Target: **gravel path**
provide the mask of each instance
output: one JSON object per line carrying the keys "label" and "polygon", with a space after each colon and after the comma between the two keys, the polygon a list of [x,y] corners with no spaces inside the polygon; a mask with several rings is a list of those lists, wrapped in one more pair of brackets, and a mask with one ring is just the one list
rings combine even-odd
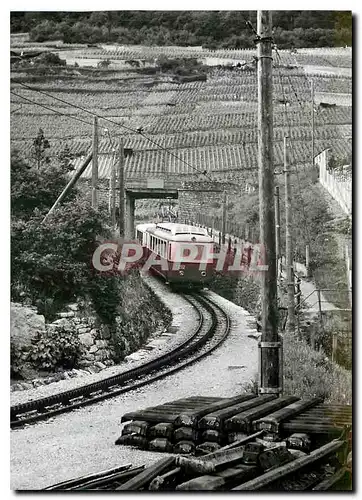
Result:
{"label": "gravel path", "polygon": [[[69,414],[59,416],[55,419],[24,428],[11,431],[11,488],[23,490],[30,489],[36,490],[67,479],[131,462],[135,465],[151,463],[160,458],[160,454],[114,445],[115,440],[119,437],[121,429],[120,419],[124,413],[148,406],[159,404],[179,398],[193,395],[232,396],[243,391],[242,386],[254,377],[257,371],[257,353],[256,332],[253,319],[246,311],[208,290],[207,295],[218,303],[229,313],[231,320],[231,332],[224,344],[209,356],[182,371],[150,385],[93,406],[77,410]],[[182,304],[182,299],[177,295],[169,294],[170,307],[181,308],[175,318],[179,323],[179,334],[186,330],[190,321],[189,312]]]}
{"label": "gravel path", "polygon": [[95,374],[83,374],[74,378],[70,378],[28,390],[12,392],[10,396],[11,406],[37,399],[76,388],[91,383],[125,372],[157,357],[171,350],[188,338],[197,327],[198,314],[192,305],[181,297],[171,292],[167,286],[160,281],[148,276],[143,276],[144,280],[156,294],[164,304],[165,303],[172,313],[172,322],[170,328],[165,332],[157,332],[149,338],[147,344],[134,353],[127,357],[128,359],[117,365],[109,367]]}

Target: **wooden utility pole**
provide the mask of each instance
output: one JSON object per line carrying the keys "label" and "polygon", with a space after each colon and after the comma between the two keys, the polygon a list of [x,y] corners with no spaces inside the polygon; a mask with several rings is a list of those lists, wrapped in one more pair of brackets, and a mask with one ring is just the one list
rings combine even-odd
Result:
{"label": "wooden utility pole", "polygon": [[276,249],[277,269],[277,273],[278,279],[279,279],[281,272],[280,266],[281,262],[280,261],[281,257],[280,238],[280,203],[279,186],[275,186],[275,207],[276,239]]}
{"label": "wooden utility pole", "polygon": [[281,387],[279,359],[281,348],[278,333],[277,286],[276,265],[274,201],[273,131],[272,75],[272,16],[270,11],[257,11],[257,37],[258,49],[257,53],[258,69],[258,149],[260,242],[265,254],[265,263],[267,270],[261,271],[261,312],[262,334],[260,343],[259,388],[259,393],[281,393]]}
{"label": "wooden utility pole", "polygon": [[225,241],[226,226],[227,210],[227,194],[225,190],[224,190],[223,194],[222,209],[222,226],[221,230],[222,234],[222,242],[224,245]]}
{"label": "wooden utility pole", "polygon": [[287,137],[284,137],[284,161],[285,183],[285,202],[286,224],[286,272],[287,276],[288,298],[287,300],[288,304],[288,313],[286,329],[290,333],[294,334],[295,328],[295,316],[294,293],[294,279],[293,256],[292,231],[291,195],[290,174],[289,165]]}
{"label": "wooden utility pole", "polygon": [[94,116],[93,133],[93,139],[92,148],[93,152],[92,167],[92,207],[96,209],[98,208],[98,191],[97,193],[98,185],[98,120],[97,116]]}
{"label": "wooden utility pole", "polygon": [[96,209],[98,208],[98,149],[99,144],[98,137],[98,117],[94,116],[93,130],[92,153],[92,207]]}
{"label": "wooden utility pole", "polygon": [[110,184],[110,203],[111,221],[112,227],[114,230],[116,223],[116,165],[115,163],[116,159],[114,154],[112,161],[111,171]]}
{"label": "wooden utility pole", "polygon": [[119,144],[119,151],[118,172],[118,176],[119,198],[119,233],[121,237],[124,237],[125,231],[125,191],[124,168],[124,146],[122,138]]}
{"label": "wooden utility pole", "polygon": [[312,166],[314,166],[314,153],[315,147],[314,142],[315,132],[314,117],[315,119],[314,102],[314,83],[312,79],[311,81],[311,100],[312,104],[311,109],[311,119],[312,135],[311,144]]}

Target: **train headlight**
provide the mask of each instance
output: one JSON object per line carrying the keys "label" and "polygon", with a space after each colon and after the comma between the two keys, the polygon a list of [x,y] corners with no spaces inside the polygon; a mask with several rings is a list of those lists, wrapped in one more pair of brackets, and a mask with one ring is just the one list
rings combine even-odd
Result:
{"label": "train headlight", "polygon": [[182,277],[184,275],[184,271],[183,270],[179,270],[179,273]]}
{"label": "train headlight", "polygon": [[206,272],[205,271],[201,271],[201,276],[204,276],[202,277],[206,276]]}

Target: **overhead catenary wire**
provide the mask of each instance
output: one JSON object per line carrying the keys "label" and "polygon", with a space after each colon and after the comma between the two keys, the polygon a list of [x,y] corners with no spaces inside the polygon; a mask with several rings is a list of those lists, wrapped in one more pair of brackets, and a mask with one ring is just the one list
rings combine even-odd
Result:
{"label": "overhead catenary wire", "polygon": [[[201,170],[197,168],[177,155],[147,136],[141,129],[134,129],[123,124],[119,123],[104,116],[99,114],[94,113],[81,106],[71,103],[70,102],[52,95],[47,92],[34,88],[21,82],[15,82],[27,89],[41,94],[63,103],[69,106],[73,107],[82,111],[112,124],[118,128],[119,127],[123,128],[129,131],[142,136],[147,140],[158,147],[188,166],[192,169],[207,177],[210,181],[214,181],[208,174],[206,170]],[[66,114],[64,116],[72,116]]]}
{"label": "overhead catenary wire", "polygon": [[[11,92],[13,95],[19,97],[32,104],[34,104],[53,112],[58,115],[73,119],[80,122],[84,123],[92,127],[94,125],[90,122],[88,122],[72,115],[58,111],[52,108],[23,96],[12,91]],[[109,130],[105,128],[98,124],[98,128],[101,128],[107,132],[109,136],[112,148],[115,148],[114,143],[111,138]],[[256,171],[255,167],[247,168],[244,167],[243,169],[234,169],[237,171]],[[225,181],[227,184],[231,184],[236,186],[240,186],[239,185]],[[183,160],[176,155],[175,156],[179,159],[185,163],[185,160]],[[219,173],[219,171],[215,171],[215,175]],[[196,167],[192,167],[197,171]],[[187,161],[186,163],[188,166],[189,164]],[[213,181],[215,179],[210,179]],[[160,171],[161,173],[164,171]],[[186,174],[181,174],[184,175]],[[215,181],[218,182],[220,181]]]}
{"label": "overhead catenary wire", "polygon": [[[306,102],[303,103],[300,99],[296,91],[289,74],[285,75],[288,80],[291,89],[298,103],[302,109],[303,109],[306,104]],[[278,49],[275,43],[273,48],[279,61],[280,65],[282,65],[282,62],[280,54]],[[306,80],[309,85],[310,83],[304,71],[302,71],[302,75]]]}
{"label": "overhead catenary wire", "polygon": [[[69,114],[60,112],[38,102],[25,97],[12,91],[10,91],[13,95],[25,100],[26,101],[39,106],[50,111],[59,115],[62,116],[73,119],[77,121],[88,125],[92,127],[95,125],[91,123]],[[114,144],[108,129],[105,130],[107,131],[110,141],[110,142],[114,150]],[[99,125],[98,124],[98,128],[104,128]]]}
{"label": "overhead catenary wire", "polygon": [[[132,128],[117,122],[102,115],[96,114],[81,106],[77,105],[48,93],[25,84],[21,82],[14,82],[17,83],[26,89],[33,91],[51,98],[73,108],[78,109],[93,116],[100,118],[118,128],[120,127],[139,135],[143,136],[146,140],[188,166],[192,169],[208,178],[209,180],[214,181],[208,174],[207,170],[202,170],[194,166],[190,163],[157,142],[148,136],[141,130]],[[37,102],[34,102],[29,99],[15,93],[13,94],[60,115],[81,121],[93,127],[93,124],[82,120],[73,115],[69,115],[65,113],[62,113]],[[251,168],[242,167],[239,171],[256,171],[257,169],[253,167]],[[255,58],[249,61],[255,62]],[[215,174],[219,171],[213,171]],[[103,128],[100,124],[99,127]]]}
{"label": "overhead catenary wire", "polygon": [[[151,143],[158,147],[188,166],[194,170],[205,176],[209,178],[209,180],[214,181],[208,174],[206,170],[201,170],[194,166],[154,140],[144,133],[144,132],[122,124],[108,118],[102,115],[94,113],[81,106],[71,103],[70,102],[52,95],[47,92],[37,89],[22,83],[23,82],[15,82],[17,83],[25,88],[44,95],[58,101],[62,103],[83,111],[93,116],[97,115],[96,116],[101,119],[108,122],[117,127],[125,128],[125,129],[134,133],[142,136]],[[254,170],[252,169],[247,169],[243,168],[242,171],[247,170]],[[249,61],[251,62],[255,62],[255,58]]]}
{"label": "overhead catenary wire", "polygon": [[93,124],[82,119],[66,113],[63,113],[45,105],[38,102],[30,99],[14,92],[15,91],[10,91],[11,94],[24,100],[32,104],[38,105],[38,106],[48,110],[58,115],[73,119],[79,122],[81,122],[87,125],[93,126]]}
{"label": "overhead catenary wire", "polygon": [[[310,235],[306,217],[305,207],[302,195],[299,174],[298,169],[296,164],[293,165],[297,176],[299,195],[301,199],[302,210],[306,236],[307,242],[310,245]],[[285,102],[284,106],[284,110],[285,118],[289,137],[291,134],[291,127],[289,121],[288,114],[286,110],[286,96],[284,90],[284,84],[283,84],[281,72],[278,71],[278,74],[281,86],[283,97],[283,101]],[[279,54],[274,46],[274,50],[276,50],[276,54],[279,59],[279,63],[281,63],[281,59]],[[290,141],[289,144],[293,151],[293,141]]]}
{"label": "overhead catenary wire", "polygon": [[65,100],[55,96],[45,91],[32,87],[21,82],[14,82],[27,89],[40,94],[44,95],[69,106],[82,111],[92,116],[97,116],[98,118],[108,122],[118,127],[121,127],[126,129],[133,133],[137,133],[137,130],[122,124],[103,116],[98,113],[95,113],[83,107]]}
{"label": "overhead catenary wire", "polygon": [[[20,110],[20,108],[21,110],[23,106],[21,105],[19,107],[10,111],[12,113],[14,113]],[[19,103],[15,102],[15,103],[12,101],[9,103],[14,104],[21,104]]]}

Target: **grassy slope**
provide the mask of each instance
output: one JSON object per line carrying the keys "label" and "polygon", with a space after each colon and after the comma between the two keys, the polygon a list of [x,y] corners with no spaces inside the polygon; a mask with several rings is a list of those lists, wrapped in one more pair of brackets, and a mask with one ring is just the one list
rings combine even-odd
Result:
{"label": "grassy slope", "polygon": [[[334,288],[346,286],[345,279],[345,267],[344,262],[339,253],[337,243],[328,223],[331,219],[327,203],[321,194],[319,185],[315,181],[309,172],[302,172],[299,176],[299,183],[296,177],[292,178],[294,195],[293,207],[294,229],[294,240],[298,242],[299,260],[302,260],[302,250],[308,239],[310,239],[313,262],[313,276],[318,286],[322,288]],[[309,397],[320,396],[324,397],[326,402],[345,404],[352,404],[352,374],[334,363],[330,362],[323,351],[315,351],[310,347],[305,339],[300,340],[286,335],[284,339],[284,390],[286,394],[295,394],[301,397]],[[212,285],[213,289],[226,298],[245,308],[253,314],[257,314],[259,293],[258,284],[250,277],[245,277],[240,280],[219,276]],[[258,210],[257,194],[248,199],[242,198],[232,207],[235,217],[253,219]],[[331,301],[337,301],[336,305],[343,306],[343,295],[330,292],[329,296]],[[281,186],[281,202],[284,198],[284,191]],[[284,214],[283,208],[281,218],[283,226]],[[305,221],[309,230],[307,234],[305,228]],[[282,240],[285,232],[282,228]]]}
{"label": "grassy slope", "polygon": [[301,340],[285,335],[283,344],[284,350],[284,390],[285,394],[292,394],[304,398],[319,396],[325,398],[325,403],[346,404],[352,404],[352,373],[344,369],[338,365],[328,360],[322,351],[314,351],[307,343],[304,339]]}

